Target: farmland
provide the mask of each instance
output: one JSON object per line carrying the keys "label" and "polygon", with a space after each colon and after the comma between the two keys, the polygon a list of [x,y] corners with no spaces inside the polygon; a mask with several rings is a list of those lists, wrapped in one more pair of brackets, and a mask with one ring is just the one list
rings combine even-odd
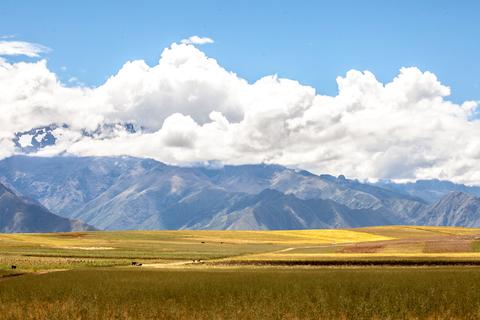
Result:
{"label": "farmland", "polygon": [[[245,231],[140,231],[37,234],[0,234],[0,314],[7,319],[61,319],[65,318],[126,319],[136,318],[151,319],[229,319],[233,318],[252,319],[372,319],[476,319],[480,317],[480,256],[480,229],[399,226],[340,230]],[[141,267],[131,265],[132,261],[142,263]]]}
{"label": "farmland", "polygon": [[148,263],[169,263],[175,261],[188,261],[193,260],[214,261],[271,252],[275,252],[293,247],[297,248],[313,245],[329,245],[334,243],[361,242],[388,240],[389,237],[361,232],[345,230],[308,230],[306,231],[190,231],[141,231],[64,233],[48,234],[8,234],[0,235],[0,247],[2,254],[0,258],[0,270],[8,268],[12,263],[17,263],[24,271],[32,271],[53,268],[69,268],[95,266],[120,266],[130,264],[130,260],[138,260]]}
{"label": "farmland", "polygon": [[7,271],[13,263],[23,272],[31,272],[52,269],[70,269],[74,268],[127,266],[133,261],[138,261],[144,264],[166,265],[181,262],[187,264],[194,260],[201,260],[204,264],[227,265],[282,261],[349,261],[372,260],[468,261],[473,262],[480,261],[480,229],[404,226],[406,227],[381,227],[345,230],[304,230],[282,231],[133,231],[111,232],[85,232],[38,234],[0,234],[0,270]]}

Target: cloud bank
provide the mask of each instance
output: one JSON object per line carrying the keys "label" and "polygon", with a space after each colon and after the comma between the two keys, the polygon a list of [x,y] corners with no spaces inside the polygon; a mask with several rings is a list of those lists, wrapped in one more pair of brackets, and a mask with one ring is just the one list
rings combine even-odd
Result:
{"label": "cloud bank", "polygon": [[[220,66],[217,62],[189,43],[174,43],[162,52],[158,64],[149,67],[143,60],[129,61],[102,85],[95,88],[65,86],[48,67],[46,61],[12,63],[0,61],[0,158],[21,152],[14,142],[16,133],[39,127],[55,125],[52,130],[57,144],[40,149],[36,154],[45,155],[65,154],[105,156],[124,155],[153,158],[167,163],[185,165],[213,160],[231,164],[254,163],[276,163],[310,170],[316,173],[342,174],[362,179],[400,179],[438,178],[473,184],[480,184],[480,122],[474,118],[478,103],[472,101],[456,104],[447,99],[451,89],[441,83],[433,73],[421,71],[414,67],[400,69],[399,74],[389,83],[380,83],[371,72],[351,70],[344,76],[337,78],[338,92],[336,96],[320,95],[313,88],[292,80],[269,76],[250,83]],[[127,130],[126,123],[137,130]]]}
{"label": "cloud bank", "polygon": [[[50,50],[49,48],[38,44],[28,42],[18,41],[0,41],[0,56],[16,56],[39,57],[41,53],[49,52]],[[5,39],[11,36],[4,36],[0,39]]]}

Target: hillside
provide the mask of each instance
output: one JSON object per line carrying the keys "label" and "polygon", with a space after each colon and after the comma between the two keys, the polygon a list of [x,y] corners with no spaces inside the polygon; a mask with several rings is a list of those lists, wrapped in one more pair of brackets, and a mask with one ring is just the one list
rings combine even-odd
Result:
{"label": "hillside", "polygon": [[[426,212],[432,208],[432,197],[421,198],[422,193],[408,192],[399,185],[374,185],[348,179],[343,176],[318,175],[277,165],[264,164],[216,167],[181,167],[168,165],[154,160],[128,157],[41,157],[15,156],[0,161],[0,181],[16,192],[35,200],[52,212],[66,218],[81,220],[100,229],[112,230],[155,229],[248,229],[256,230],[356,227],[379,225],[451,225],[459,225],[459,219],[434,219]],[[480,226],[480,217],[473,214],[468,219],[469,226]],[[448,193],[449,188],[458,189],[459,185],[442,183],[440,192]],[[453,210],[446,210],[444,216],[454,215]],[[436,188],[434,183],[428,185],[431,191]]]}
{"label": "hillside", "polygon": [[55,215],[42,206],[28,199],[20,197],[0,183],[0,232],[48,232],[71,231],[92,230],[94,229],[76,220],[72,220]]}
{"label": "hillside", "polygon": [[456,226],[475,227],[479,226],[480,216],[480,198],[473,195],[460,192],[451,192],[446,195],[436,202],[429,206],[423,211],[419,220],[420,223],[426,225],[443,225]]}

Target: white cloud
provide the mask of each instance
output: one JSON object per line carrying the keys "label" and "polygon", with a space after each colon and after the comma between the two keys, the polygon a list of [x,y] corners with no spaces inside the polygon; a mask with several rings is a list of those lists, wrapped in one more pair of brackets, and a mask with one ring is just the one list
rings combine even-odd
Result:
{"label": "white cloud", "polygon": [[0,56],[17,56],[21,55],[31,57],[39,57],[41,53],[45,53],[50,51],[49,48],[39,44],[21,41],[0,41]]}
{"label": "white cloud", "polygon": [[27,147],[32,146],[32,140],[33,136],[29,134],[24,134],[26,135],[21,136],[19,140],[19,144],[23,147]]}
{"label": "white cloud", "polygon": [[[80,155],[127,155],[154,158],[168,163],[185,164],[214,160],[231,164],[269,162],[299,167],[319,173],[345,174],[350,177],[378,179],[383,178],[403,179],[430,178],[450,179],[460,182],[480,184],[480,120],[471,120],[477,109],[477,102],[453,103],[447,99],[451,89],[440,83],[434,74],[414,68],[403,68],[390,83],[380,83],[372,73],[353,70],[337,80],[339,92],[336,96],[319,95],[313,88],[291,80],[268,75],[251,84],[223,68],[197,48],[186,44],[173,44],[164,50],[157,65],[150,67],[143,61],[129,61],[102,85],[95,88],[64,86],[48,68],[45,61],[12,63],[0,61],[0,149],[0,156],[7,156],[16,151],[11,141],[14,133],[54,123],[59,126],[53,132],[57,140],[56,145],[42,149],[39,154],[50,155],[65,152]],[[132,134],[118,123],[132,123],[142,131]]]}
{"label": "white cloud", "polygon": [[200,37],[195,35],[185,39],[181,40],[181,43],[184,44],[192,44],[197,45],[210,44],[214,43],[214,40],[210,38],[206,37]]}

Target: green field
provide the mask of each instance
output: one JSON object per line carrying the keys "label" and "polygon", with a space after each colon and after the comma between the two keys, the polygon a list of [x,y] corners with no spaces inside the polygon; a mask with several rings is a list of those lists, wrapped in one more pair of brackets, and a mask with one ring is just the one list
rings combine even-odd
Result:
{"label": "green field", "polygon": [[[0,319],[7,319],[218,319],[480,319],[480,229],[398,226],[341,230],[255,231],[154,231],[86,232],[41,234],[0,234]],[[141,267],[131,265],[132,261],[143,263]]]}

